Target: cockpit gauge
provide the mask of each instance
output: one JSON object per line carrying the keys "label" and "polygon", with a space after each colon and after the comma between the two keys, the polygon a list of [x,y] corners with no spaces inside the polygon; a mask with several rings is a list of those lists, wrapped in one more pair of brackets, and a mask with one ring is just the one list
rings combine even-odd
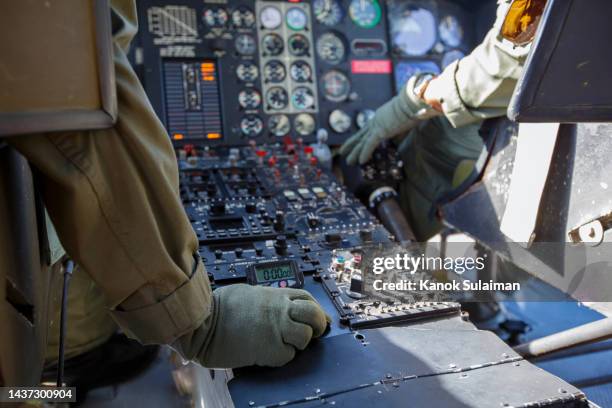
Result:
{"label": "cockpit gauge", "polygon": [[285,67],[282,62],[276,60],[268,61],[264,67],[264,71],[263,75],[265,81],[275,83],[283,82],[286,76],[286,71]]}
{"label": "cockpit gauge", "polygon": [[464,30],[459,21],[456,17],[451,15],[447,15],[446,17],[442,18],[439,24],[439,35],[442,42],[446,45],[450,47],[458,47],[462,42],[464,34]]}
{"label": "cockpit gauge", "polygon": [[406,6],[401,4],[390,7],[389,14],[391,21],[390,26],[392,43],[395,51],[408,56],[420,56],[424,55],[432,49],[437,41],[437,30],[435,18],[430,10],[423,8]]}
{"label": "cockpit gauge", "polygon": [[282,15],[279,9],[273,6],[265,6],[260,13],[260,19],[262,26],[266,29],[276,29],[281,25],[282,21]]}
{"label": "cockpit gauge", "polygon": [[303,110],[312,109],[315,104],[315,99],[313,94],[311,90],[305,87],[298,87],[293,91],[292,98],[292,102],[295,109],[299,110]]}
{"label": "cockpit gauge", "polygon": [[329,120],[329,124],[332,130],[337,133],[345,133],[350,129],[351,125],[351,117],[345,112],[339,109],[336,109],[330,113]]}
{"label": "cockpit gauge", "polygon": [[371,109],[364,109],[360,111],[359,111],[357,115],[356,116],[356,124],[359,129],[360,129],[364,128],[367,123],[374,118],[375,114],[375,111]]}
{"label": "cockpit gauge", "polygon": [[293,80],[300,83],[309,82],[312,76],[312,70],[310,66],[307,62],[303,61],[296,61],[291,65],[290,70],[290,75]]}
{"label": "cockpit gauge", "polygon": [[439,74],[440,69],[436,62],[429,60],[411,60],[409,61],[400,61],[395,64],[394,71],[396,90],[399,93],[404,87],[404,86],[411,77],[420,73],[426,73]]}
{"label": "cockpit gauge", "polygon": [[351,86],[349,79],[345,74],[337,70],[332,70],[323,75],[322,81],[325,98],[332,102],[341,102],[346,100],[350,94]]}
{"label": "cockpit gauge", "polygon": [[249,62],[245,62],[238,65],[236,69],[236,74],[239,80],[243,82],[253,82],[258,78],[259,74],[259,70],[256,64]]}
{"label": "cockpit gauge", "polygon": [[318,22],[329,27],[339,24],[345,14],[338,0],[314,0],[312,4],[315,17]]}
{"label": "cockpit gauge", "polygon": [[262,42],[262,46],[266,53],[271,56],[275,56],[280,55],[283,51],[284,47],[284,43],[282,38],[278,34],[274,33],[267,33],[263,38]]}
{"label": "cockpit gauge", "polygon": [[380,4],[379,4],[378,0],[351,0],[349,7],[349,15],[354,24],[362,28],[373,28],[380,22],[382,13]]}
{"label": "cockpit gauge", "polygon": [[312,115],[303,113],[296,116],[294,120],[294,128],[297,133],[302,136],[306,136],[312,134],[316,128],[315,120]]}
{"label": "cockpit gauge", "polygon": [[442,69],[444,69],[455,61],[460,59],[464,57],[465,55],[462,51],[458,50],[452,50],[447,52],[443,55],[441,63],[442,65]]}
{"label": "cockpit gauge", "polygon": [[344,41],[336,34],[329,32],[323,34],[318,38],[316,46],[317,53],[322,60],[331,64],[338,64],[344,59],[346,51]]}
{"label": "cockpit gauge", "polygon": [[203,18],[205,23],[208,27],[215,28],[221,28],[225,26],[228,20],[228,14],[226,10],[222,8],[218,7],[216,8],[209,8],[204,11]]}
{"label": "cockpit gauge", "polygon": [[288,27],[293,30],[297,31],[302,30],[306,27],[308,22],[308,18],[304,10],[298,7],[292,7],[287,11],[286,16],[286,22]]}
{"label": "cockpit gauge", "polygon": [[288,49],[290,53],[294,56],[299,56],[297,57],[305,56],[309,55],[310,51],[310,43],[307,37],[301,34],[293,34],[288,40]]}
{"label": "cockpit gauge", "polygon": [[253,89],[247,89],[241,91],[238,96],[240,106],[244,109],[256,109],[260,106],[261,102],[261,96],[259,92]]}
{"label": "cockpit gauge", "polygon": [[236,51],[242,55],[253,55],[256,51],[256,44],[255,40],[251,35],[245,34],[241,34],[236,37],[235,42]]}
{"label": "cockpit gauge", "polygon": [[240,124],[240,129],[243,135],[249,137],[253,137],[257,136],[262,132],[263,128],[263,121],[258,116],[254,115],[249,115],[242,118]]}
{"label": "cockpit gauge", "polygon": [[232,24],[237,28],[250,28],[254,25],[255,21],[255,17],[253,12],[247,7],[243,6],[234,10],[231,15],[232,19]]}
{"label": "cockpit gauge", "polygon": [[284,88],[276,86],[269,89],[266,94],[266,103],[270,109],[275,110],[281,110],[287,107],[288,101],[288,96],[286,91]]}
{"label": "cockpit gauge", "polygon": [[268,128],[271,133],[275,136],[280,137],[287,135],[291,130],[291,126],[289,118],[285,115],[281,114],[282,115],[274,115],[269,118],[268,123]]}

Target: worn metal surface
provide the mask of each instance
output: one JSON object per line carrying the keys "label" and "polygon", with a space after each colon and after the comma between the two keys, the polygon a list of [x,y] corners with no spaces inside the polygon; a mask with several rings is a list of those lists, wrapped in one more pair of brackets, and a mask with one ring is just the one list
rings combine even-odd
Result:
{"label": "worn metal surface", "polygon": [[363,338],[349,334],[324,339],[316,342],[292,362],[280,369],[252,369],[235,371],[236,377],[229,385],[236,407],[261,406],[282,406],[284,401],[294,401],[308,407],[323,405],[373,407],[426,406],[451,407],[521,406],[538,401],[549,401],[547,406],[572,407],[585,406],[584,398],[578,389],[524,361],[492,333],[473,330],[445,330],[433,327],[429,329],[397,327],[363,331],[359,333]]}
{"label": "worn metal surface", "polygon": [[[581,226],[594,220],[601,219],[607,223],[612,210],[612,165],[609,160],[612,153],[612,125],[596,124],[561,125],[547,181],[542,195],[535,232],[534,246],[528,248],[524,243],[513,243],[501,233],[500,226],[508,199],[516,149],[517,125],[500,118],[495,129],[496,138],[489,161],[479,181],[455,200],[442,206],[441,213],[445,223],[467,234],[524,270],[565,291],[579,289],[585,293],[584,270],[578,271],[577,266],[586,259],[586,249],[569,245],[571,234]],[[612,286],[612,275],[603,273],[598,270],[589,276],[598,278],[588,282],[589,290]],[[600,257],[605,258],[610,249],[610,243],[605,243],[596,249]],[[585,298],[580,300],[601,301],[609,300],[604,293],[595,298]],[[611,231],[604,231],[603,242],[612,240]],[[605,269],[605,262],[600,266]]]}

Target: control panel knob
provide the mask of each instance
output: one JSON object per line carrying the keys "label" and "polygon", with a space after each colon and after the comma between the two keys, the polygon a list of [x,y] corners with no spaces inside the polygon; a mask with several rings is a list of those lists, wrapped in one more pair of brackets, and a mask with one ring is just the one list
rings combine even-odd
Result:
{"label": "control panel knob", "polygon": [[288,246],[287,243],[286,236],[282,235],[280,235],[276,237],[276,239],[274,245],[275,251],[276,249],[277,254],[282,255],[286,255]]}
{"label": "control panel knob", "polygon": [[224,203],[215,203],[211,205],[211,213],[215,215],[219,215],[224,214],[226,210],[225,205]]}
{"label": "control panel knob", "polygon": [[215,258],[219,260],[223,258],[223,251],[219,249],[218,249],[214,251]]}
{"label": "control panel knob", "polygon": [[213,183],[209,183],[208,185],[207,183],[206,190],[207,194],[210,196],[214,195],[216,193],[217,189],[216,185]]}
{"label": "control panel knob", "polygon": [[339,245],[342,241],[342,238],[340,234],[336,233],[329,233],[325,234],[325,242],[330,245],[335,246]]}
{"label": "control panel knob", "polygon": [[363,282],[360,276],[353,276],[351,279],[350,285],[350,289],[349,289],[351,292],[362,293],[363,289]]}
{"label": "control panel knob", "polygon": [[309,227],[313,228],[317,227],[320,223],[320,219],[319,218],[316,214],[310,213],[307,216],[307,222],[309,226]]}
{"label": "control panel knob", "polygon": [[359,233],[360,237],[363,242],[371,242],[373,239],[373,235],[371,230],[360,230]]}
{"label": "control panel knob", "polygon": [[256,204],[252,203],[247,203],[245,206],[245,210],[247,213],[251,213],[251,214],[256,212]]}
{"label": "control panel knob", "polygon": [[278,231],[280,231],[284,229],[285,225],[285,217],[284,212],[279,210],[280,211],[276,211],[275,215],[274,228]]}
{"label": "control panel knob", "polygon": [[235,251],[234,251],[237,258],[242,258],[243,254],[243,249],[241,248],[236,248]]}

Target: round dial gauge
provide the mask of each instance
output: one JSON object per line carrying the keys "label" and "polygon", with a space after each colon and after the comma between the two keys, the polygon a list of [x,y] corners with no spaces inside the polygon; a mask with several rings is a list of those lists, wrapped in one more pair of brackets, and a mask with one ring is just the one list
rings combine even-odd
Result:
{"label": "round dial gauge", "polygon": [[254,25],[255,21],[255,17],[253,12],[247,7],[242,6],[236,9],[232,13],[232,22],[235,27],[240,28],[250,28]]}
{"label": "round dial gauge", "polygon": [[302,83],[310,81],[312,76],[312,72],[311,68],[307,62],[303,61],[296,61],[291,65],[290,70],[290,76],[294,81]]}
{"label": "round dial gauge", "polygon": [[351,0],[349,8],[349,14],[353,22],[358,26],[364,28],[373,28],[381,21],[381,7],[377,0]]}
{"label": "round dial gauge", "polygon": [[286,71],[283,63],[277,60],[272,60],[267,63],[264,67],[264,78],[267,82],[271,82],[276,83],[284,81],[286,75]]}
{"label": "round dial gauge", "polygon": [[269,108],[275,110],[280,110],[286,108],[288,103],[288,96],[286,90],[280,87],[272,87],[267,91],[266,96],[266,102]]}
{"label": "round dial gauge", "polygon": [[347,99],[350,93],[351,85],[347,76],[341,72],[336,70],[332,70],[323,75],[322,80],[325,98],[330,101],[335,102],[341,102]]}
{"label": "round dial gauge", "polygon": [[444,55],[441,62],[442,64],[442,69],[444,69],[455,61],[460,59],[464,57],[465,55],[462,51],[458,50],[453,50],[444,54]]}
{"label": "round dial gauge", "polygon": [[367,123],[368,122],[374,118],[375,112],[374,110],[370,109],[366,109],[359,111],[356,117],[356,124],[359,129],[362,129]]}
{"label": "round dial gauge", "polygon": [[254,137],[258,135],[262,132],[263,128],[263,121],[257,116],[253,115],[250,115],[243,117],[240,123],[240,128],[243,135],[249,137]]}
{"label": "round dial gauge", "polygon": [[242,55],[251,55],[255,53],[256,49],[256,44],[255,40],[252,36],[245,34],[241,34],[236,37],[235,42],[235,46],[238,53]]}
{"label": "round dial gauge", "polygon": [[301,34],[294,34],[289,38],[288,43],[288,48],[290,53],[295,56],[304,56],[309,54],[310,46],[309,41],[307,37]]}
{"label": "round dial gauge", "polygon": [[464,30],[459,21],[455,16],[449,15],[441,20],[439,24],[439,34],[441,41],[445,44],[450,47],[458,47],[461,43],[463,39],[464,34]]}
{"label": "round dial gauge", "polygon": [[273,135],[280,137],[287,135],[291,129],[291,125],[289,119],[286,115],[274,115],[269,118],[268,123],[268,128]]}
{"label": "round dial gauge", "polygon": [[338,24],[342,19],[344,15],[344,12],[338,0],[314,0],[313,5],[313,9],[315,17],[320,23],[329,26],[334,26]]}
{"label": "round dial gauge", "polygon": [[261,96],[259,92],[253,89],[245,89],[247,90],[242,90],[239,94],[238,98],[240,106],[244,109],[256,109],[260,106],[261,102]]}
{"label": "round dial gauge", "polygon": [[236,74],[239,79],[244,82],[250,82],[254,81],[258,78],[259,72],[258,66],[251,62],[246,62],[238,65],[236,69]]}
{"label": "round dial gauge", "polygon": [[219,28],[224,27],[228,20],[228,14],[226,10],[222,8],[212,8],[204,10],[204,21],[206,25],[212,28]]}
{"label": "round dial gauge", "polygon": [[351,117],[345,112],[338,109],[331,112],[329,118],[329,124],[332,130],[333,130],[337,133],[345,133],[350,129],[351,125]]}
{"label": "round dial gauge", "polygon": [[392,20],[391,25],[391,36],[394,47],[402,53],[411,56],[422,56],[432,49],[437,40],[437,30],[434,16],[431,11],[423,8],[404,9],[401,15]]}
{"label": "round dial gauge", "polygon": [[269,33],[263,37],[262,44],[263,48],[268,55],[272,56],[276,56],[282,53],[284,48],[284,43],[282,38],[277,34],[273,33]]}
{"label": "round dial gauge", "polygon": [[299,135],[304,136],[311,135],[314,131],[316,126],[314,116],[307,114],[303,113],[296,116],[294,120],[294,126],[295,130]]}
{"label": "round dial gauge", "polygon": [[304,110],[313,108],[315,103],[315,99],[313,94],[311,90],[305,87],[298,87],[293,91],[292,100],[293,105],[296,109],[300,110]]}
{"label": "round dial gauge", "polygon": [[304,10],[300,8],[296,7],[292,7],[287,11],[286,15],[286,19],[287,25],[290,29],[295,30],[301,30],[305,28],[308,22],[308,18]]}
{"label": "round dial gauge", "polygon": [[282,21],[282,15],[279,9],[273,6],[266,6],[261,10],[260,15],[260,20],[263,27],[267,29],[276,29],[281,25]]}
{"label": "round dial gauge", "polygon": [[321,59],[331,64],[338,64],[343,60],[346,52],[343,40],[334,33],[329,32],[320,36],[316,45],[317,53]]}

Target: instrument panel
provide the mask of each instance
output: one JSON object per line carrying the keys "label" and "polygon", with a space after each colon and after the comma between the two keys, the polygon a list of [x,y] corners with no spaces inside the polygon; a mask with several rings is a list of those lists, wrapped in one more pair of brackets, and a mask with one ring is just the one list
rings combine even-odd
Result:
{"label": "instrument panel", "polygon": [[139,71],[146,90],[158,115],[166,126],[172,139],[179,145],[196,141],[212,146],[274,143],[288,136],[312,143],[319,137],[337,146],[364,125],[372,117],[374,110],[394,96],[410,76],[423,71],[438,72],[453,61],[469,52],[474,43],[470,13],[460,5],[447,1],[423,0],[312,0],[307,1],[239,0],[191,1],[143,0],[138,2],[141,28],[132,59]]}

